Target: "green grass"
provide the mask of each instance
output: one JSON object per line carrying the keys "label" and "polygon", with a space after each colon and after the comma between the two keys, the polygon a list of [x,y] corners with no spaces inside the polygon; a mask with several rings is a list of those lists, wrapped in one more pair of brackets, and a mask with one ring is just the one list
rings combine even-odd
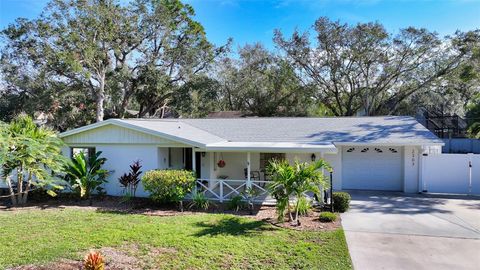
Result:
{"label": "green grass", "polygon": [[19,265],[51,262],[63,258],[80,259],[82,253],[89,249],[105,247],[123,247],[133,244],[141,247],[139,253],[152,248],[168,248],[176,251],[156,254],[150,267],[154,269],[273,269],[352,269],[343,231],[339,230],[327,232],[297,231],[278,228],[262,221],[222,214],[206,214],[165,217],[100,212],[70,208],[63,209],[0,211],[0,269]]}

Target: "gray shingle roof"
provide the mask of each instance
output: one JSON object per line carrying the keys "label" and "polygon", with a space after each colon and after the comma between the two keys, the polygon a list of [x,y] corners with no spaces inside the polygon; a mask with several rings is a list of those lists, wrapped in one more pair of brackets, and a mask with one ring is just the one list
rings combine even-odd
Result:
{"label": "gray shingle roof", "polygon": [[[127,120],[123,121],[155,130],[161,131],[171,125],[164,122],[175,122],[191,126],[190,131],[185,127],[183,133],[179,131],[176,135],[186,137],[190,140],[196,140],[200,142],[211,143],[215,141],[244,142],[288,142],[306,144],[356,143],[399,144],[430,144],[442,143],[442,141],[413,118],[404,116],[386,116],[384,117],[353,117],[319,118],[245,118],[223,119],[183,119]],[[199,132],[194,130],[200,130],[205,132]]]}

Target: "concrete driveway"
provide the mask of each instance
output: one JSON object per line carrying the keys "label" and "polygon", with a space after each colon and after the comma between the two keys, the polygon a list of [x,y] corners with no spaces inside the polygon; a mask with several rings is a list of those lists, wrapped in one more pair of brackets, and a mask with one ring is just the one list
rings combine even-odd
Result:
{"label": "concrete driveway", "polygon": [[370,269],[480,269],[480,198],[419,195],[408,196],[404,194],[392,193],[358,192],[350,192],[352,196],[351,209],[346,213],[342,214],[342,222],[354,267],[356,270]]}

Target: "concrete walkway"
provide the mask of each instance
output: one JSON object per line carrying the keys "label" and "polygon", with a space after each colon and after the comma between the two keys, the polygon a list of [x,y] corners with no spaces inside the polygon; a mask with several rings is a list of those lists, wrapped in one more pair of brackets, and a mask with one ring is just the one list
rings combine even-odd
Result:
{"label": "concrete walkway", "polygon": [[342,222],[354,267],[356,270],[370,269],[480,269],[480,198],[415,195],[409,197],[404,194],[393,193],[351,192],[352,198],[351,209],[346,213],[342,214]]}

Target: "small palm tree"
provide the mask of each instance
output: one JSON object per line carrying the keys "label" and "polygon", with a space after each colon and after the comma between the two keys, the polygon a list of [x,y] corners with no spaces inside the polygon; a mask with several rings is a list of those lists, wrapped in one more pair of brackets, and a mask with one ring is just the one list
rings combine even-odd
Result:
{"label": "small palm tree", "polygon": [[91,199],[91,193],[95,190],[99,190],[100,186],[105,182],[109,172],[101,167],[106,163],[106,158],[99,158],[102,152],[100,151],[89,157],[88,157],[82,152],[75,155],[65,168],[66,174],[66,180],[70,182],[72,188],[78,192],[81,198]]}
{"label": "small palm tree", "polygon": [[64,183],[56,177],[54,172],[58,172],[63,167],[65,160],[61,153],[61,148],[63,144],[62,140],[57,137],[54,131],[44,127],[38,127],[30,117],[23,115],[17,118],[8,125],[4,124],[0,124],[0,150],[1,177],[7,184],[9,188],[12,205],[25,204],[32,186],[46,188],[48,193],[53,196],[57,194],[53,193],[53,189],[61,189]]}
{"label": "small palm tree", "polygon": [[272,196],[276,199],[276,204],[277,210],[278,220],[283,222],[286,210],[287,210],[290,221],[293,220],[292,214],[290,211],[290,206],[289,201],[291,196],[293,192],[292,187],[295,177],[294,168],[285,160],[274,160],[269,163],[268,170],[272,177],[272,183],[268,187]]}
{"label": "small palm tree", "polygon": [[[331,167],[323,159],[313,163],[302,163],[295,161],[294,165],[290,165],[286,160],[279,161],[275,161],[270,162],[268,169],[272,176],[272,182],[268,188],[278,203],[276,204],[279,221],[283,221],[285,214],[285,210],[288,214],[289,218],[293,223],[298,225],[299,209],[299,202],[306,192],[312,192],[315,194],[319,195],[321,186],[325,187],[328,185],[324,178],[321,168],[331,170]],[[295,210],[292,214],[290,202],[291,198],[295,200]]]}

